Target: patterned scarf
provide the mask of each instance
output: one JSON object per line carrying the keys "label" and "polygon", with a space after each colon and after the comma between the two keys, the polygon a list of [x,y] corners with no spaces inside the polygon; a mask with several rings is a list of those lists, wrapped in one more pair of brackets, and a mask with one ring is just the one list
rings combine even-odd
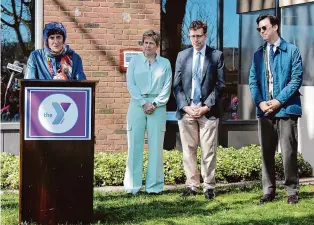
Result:
{"label": "patterned scarf", "polygon": [[63,78],[61,79],[67,80],[71,78],[72,72],[72,51],[67,51],[69,50],[69,46],[68,45],[64,45],[63,50],[58,55],[49,48],[45,48],[45,49],[47,60],[49,71],[52,77],[53,78],[58,75],[59,76]]}

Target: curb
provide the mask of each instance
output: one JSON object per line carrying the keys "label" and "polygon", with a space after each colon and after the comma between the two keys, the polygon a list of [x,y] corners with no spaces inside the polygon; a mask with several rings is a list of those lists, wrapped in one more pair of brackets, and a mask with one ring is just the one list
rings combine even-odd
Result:
{"label": "curb", "polygon": [[[260,185],[261,183],[261,181],[245,181],[243,182],[232,183],[224,184],[219,183],[215,186],[219,188],[230,187],[243,187],[251,185]],[[105,186],[103,187],[96,187],[95,186],[94,191],[109,192],[122,192],[124,191],[124,187],[122,186]],[[185,188],[185,184],[180,184],[176,185],[165,185],[164,187],[164,191],[171,190],[183,189]],[[299,183],[301,185],[303,185],[314,184],[314,177],[310,177],[308,178],[300,178]],[[282,181],[276,181],[276,183],[278,186],[282,186],[284,182]],[[143,186],[141,190],[145,189],[144,188],[144,186]]]}
{"label": "curb", "polygon": [[[218,188],[240,187],[245,187],[251,185],[261,185],[261,181],[245,181],[243,182],[232,183],[224,184],[219,183],[215,186]],[[94,187],[94,191],[107,192],[124,192],[124,187],[122,186],[105,186],[103,187]],[[178,190],[183,189],[185,188],[185,184],[179,184],[177,185],[165,185],[164,187],[164,191],[173,190]],[[299,184],[302,185],[314,184],[314,177],[310,177],[308,178],[302,178],[299,180]],[[20,190],[0,190],[0,194],[9,193],[14,193],[18,194]],[[283,185],[283,181],[276,181],[277,186],[281,186]],[[141,190],[143,190],[145,186],[143,186]]]}

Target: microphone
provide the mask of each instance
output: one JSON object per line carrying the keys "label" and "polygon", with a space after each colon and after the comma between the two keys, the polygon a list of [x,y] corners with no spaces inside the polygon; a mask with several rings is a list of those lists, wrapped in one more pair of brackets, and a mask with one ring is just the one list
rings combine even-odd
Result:
{"label": "microphone", "polygon": [[6,89],[4,100],[4,106],[6,106],[6,104],[7,94],[10,87],[13,79],[15,75],[15,73],[19,74],[22,73],[23,69],[23,67],[20,67],[20,62],[15,60],[13,64],[9,63],[8,62],[7,69],[12,72],[11,73]]}

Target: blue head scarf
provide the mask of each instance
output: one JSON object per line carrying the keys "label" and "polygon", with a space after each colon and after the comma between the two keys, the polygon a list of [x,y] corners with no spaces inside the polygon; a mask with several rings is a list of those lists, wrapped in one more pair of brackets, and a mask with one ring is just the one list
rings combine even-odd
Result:
{"label": "blue head scarf", "polygon": [[51,31],[55,31],[60,32],[63,36],[64,42],[65,42],[67,37],[66,30],[63,24],[59,22],[51,22],[47,24],[46,23],[43,33],[45,46],[48,48],[48,35]]}

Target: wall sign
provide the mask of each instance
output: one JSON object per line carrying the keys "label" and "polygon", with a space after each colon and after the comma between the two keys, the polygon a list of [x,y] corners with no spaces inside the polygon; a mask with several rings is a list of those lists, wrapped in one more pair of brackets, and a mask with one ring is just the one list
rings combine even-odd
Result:
{"label": "wall sign", "polygon": [[120,72],[126,72],[128,65],[132,58],[134,56],[138,54],[143,52],[141,48],[130,48],[126,49],[120,49]]}
{"label": "wall sign", "polygon": [[24,136],[25,140],[91,140],[91,88],[84,88],[42,87],[25,87],[25,132]]}

